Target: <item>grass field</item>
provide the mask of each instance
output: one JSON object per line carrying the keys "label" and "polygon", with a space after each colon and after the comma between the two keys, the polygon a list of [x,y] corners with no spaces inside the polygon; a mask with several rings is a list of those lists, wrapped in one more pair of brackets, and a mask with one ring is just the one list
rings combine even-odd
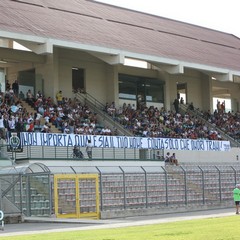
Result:
{"label": "grass field", "polygon": [[14,236],[9,237],[5,236],[3,240],[174,240],[236,240],[240,239],[240,229],[239,225],[240,219],[240,215],[235,216],[203,219],[197,220],[191,220],[168,223],[166,223],[134,227],[118,228],[94,230],[88,230],[65,232],[47,233],[41,234]]}

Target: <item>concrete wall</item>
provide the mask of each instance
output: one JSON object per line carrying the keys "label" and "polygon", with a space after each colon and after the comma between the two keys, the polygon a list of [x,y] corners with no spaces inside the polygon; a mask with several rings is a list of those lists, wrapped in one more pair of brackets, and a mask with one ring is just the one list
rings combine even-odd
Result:
{"label": "concrete wall", "polygon": [[[23,51],[6,50],[0,49],[0,54],[4,56],[10,54],[16,58],[18,63],[9,65],[6,72],[7,78],[12,82],[17,79],[19,71],[34,69],[38,79],[43,80],[43,91],[45,95],[54,97],[59,90],[62,90],[65,97],[73,97],[72,88],[72,68],[75,67],[85,69],[85,81],[86,91],[103,103],[115,101],[116,106],[118,106],[118,73],[155,78],[165,82],[165,103],[164,107],[168,110],[173,108],[172,104],[177,95],[177,83],[187,83],[187,102],[193,102],[195,107],[206,110],[211,109],[213,93],[212,92],[212,87],[225,89],[233,100],[235,110],[240,99],[239,94],[239,85],[229,82],[212,81],[209,76],[204,74],[199,71],[192,69],[184,69],[184,74],[170,74],[159,69],[146,69],[121,65],[111,65],[96,57],[86,52],[80,51],[76,51],[69,49],[63,49],[54,47],[53,53],[45,56]],[[35,84],[39,88],[42,84]]]}
{"label": "concrete wall", "polygon": [[175,213],[182,213],[192,211],[201,211],[206,210],[221,209],[232,208],[232,201],[228,201],[221,204],[217,204],[213,206],[211,205],[203,205],[193,204],[184,206],[174,205],[159,207],[136,209],[115,210],[107,211],[101,211],[101,219],[106,219],[121,218],[139,216],[149,216],[165,214],[170,213],[168,214]]}
{"label": "concrete wall", "polygon": [[[171,153],[176,153],[176,156],[179,161],[180,165],[182,163],[195,163],[193,164],[200,163],[239,163],[240,165],[240,149],[238,148],[233,148],[228,152],[224,152],[206,151],[184,151],[174,150],[168,151]],[[165,155],[167,151],[168,152],[166,149],[165,151]],[[238,161],[237,159],[237,155],[239,159]]]}
{"label": "concrete wall", "polygon": [[[194,164],[240,164],[240,148],[232,148],[229,152],[224,152],[216,151],[218,152],[210,151],[199,151],[167,150],[163,151],[165,156],[167,152],[175,153],[180,165],[189,164],[193,163]],[[91,163],[92,166],[104,165],[105,166],[110,166],[130,165],[134,166],[141,165],[147,165],[164,166],[164,162],[154,161],[150,161],[151,159],[149,158],[145,160],[136,158],[133,162],[131,157],[131,160],[127,160],[122,161],[124,157],[117,158],[119,157],[113,158],[106,157],[105,162],[103,158],[103,160],[92,160]],[[45,159],[42,159],[43,163],[47,164],[55,162],[56,164],[63,163],[63,161],[59,160],[58,161],[54,160],[54,156],[47,156],[47,147],[45,151]],[[102,159],[102,148],[93,149],[93,154],[95,159]],[[83,160],[79,161],[71,161],[70,158],[67,162],[67,165],[71,164],[79,166],[82,165],[84,166],[87,162]],[[31,150],[31,157],[36,158],[40,158],[36,161],[41,161],[41,155],[38,154],[38,157],[35,156],[34,153],[37,147],[32,147],[35,148]],[[17,158],[27,158],[27,155],[23,155],[19,153]],[[60,154],[64,148],[64,147],[57,149]],[[106,153],[110,151],[115,151],[112,149],[106,149]],[[39,146],[39,152],[44,150]],[[133,155],[129,149],[129,156]],[[63,155],[61,160],[66,160]],[[238,155],[238,160],[236,159]],[[64,151],[67,152],[67,150]]]}

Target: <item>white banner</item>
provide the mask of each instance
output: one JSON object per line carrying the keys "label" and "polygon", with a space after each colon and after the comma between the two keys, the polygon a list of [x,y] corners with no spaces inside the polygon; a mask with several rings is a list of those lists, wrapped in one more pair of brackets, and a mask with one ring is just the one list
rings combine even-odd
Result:
{"label": "white banner", "polygon": [[210,151],[229,151],[231,147],[229,141],[223,141],[205,140],[199,139],[195,140],[189,139],[162,138],[151,138],[137,137],[115,136],[89,135],[64,134],[50,133],[46,133],[32,132],[34,133],[23,132],[20,136],[22,146],[55,146],[64,147],[77,145],[81,147],[86,147],[89,139],[94,147],[99,148],[110,148],[151,149],[181,150]]}

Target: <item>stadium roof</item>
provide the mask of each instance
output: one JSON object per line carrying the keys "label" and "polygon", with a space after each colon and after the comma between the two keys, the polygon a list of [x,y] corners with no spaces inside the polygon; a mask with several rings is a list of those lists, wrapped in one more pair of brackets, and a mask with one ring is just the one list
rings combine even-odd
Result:
{"label": "stadium roof", "polygon": [[182,73],[185,66],[186,67],[227,74],[232,74],[240,76],[240,39],[234,35],[174,20],[105,4],[89,0],[1,0],[0,3],[0,38],[12,39],[31,49],[38,54],[43,54],[52,53],[54,46],[83,50],[89,52],[98,57],[111,64],[123,63],[124,57],[134,58],[144,60],[163,68],[169,66],[173,67],[168,70],[172,73]]}

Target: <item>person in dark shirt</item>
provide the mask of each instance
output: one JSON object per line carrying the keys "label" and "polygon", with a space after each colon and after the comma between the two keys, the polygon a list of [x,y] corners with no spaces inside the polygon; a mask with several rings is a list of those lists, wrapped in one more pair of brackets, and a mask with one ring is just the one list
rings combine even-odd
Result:
{"label": "person in dark shirt", "polygon": [[78,146],[75,145],[73,149],[73,157],[76,158],[81,158],[82,159],[83,158],[83,154],[80,150]]}
{"label": "person in dark shirt", "polygon": [[174,152],[170,158],[171,165],[172,164],[178,166],[179,164],[178,163],[178,159],[177,161],[176,156]]}
{"label": "person in dark shirt", "polygon": [[19,85],[17,80],[16,79],[12,85],[12,87],[14,94],[14,95],[18,97],[19,89]]}
{"label": "person in dark shirt", "polygon": [[179,100],[177,99],[175,99],[173,103],[176,113],[179,113]]}

